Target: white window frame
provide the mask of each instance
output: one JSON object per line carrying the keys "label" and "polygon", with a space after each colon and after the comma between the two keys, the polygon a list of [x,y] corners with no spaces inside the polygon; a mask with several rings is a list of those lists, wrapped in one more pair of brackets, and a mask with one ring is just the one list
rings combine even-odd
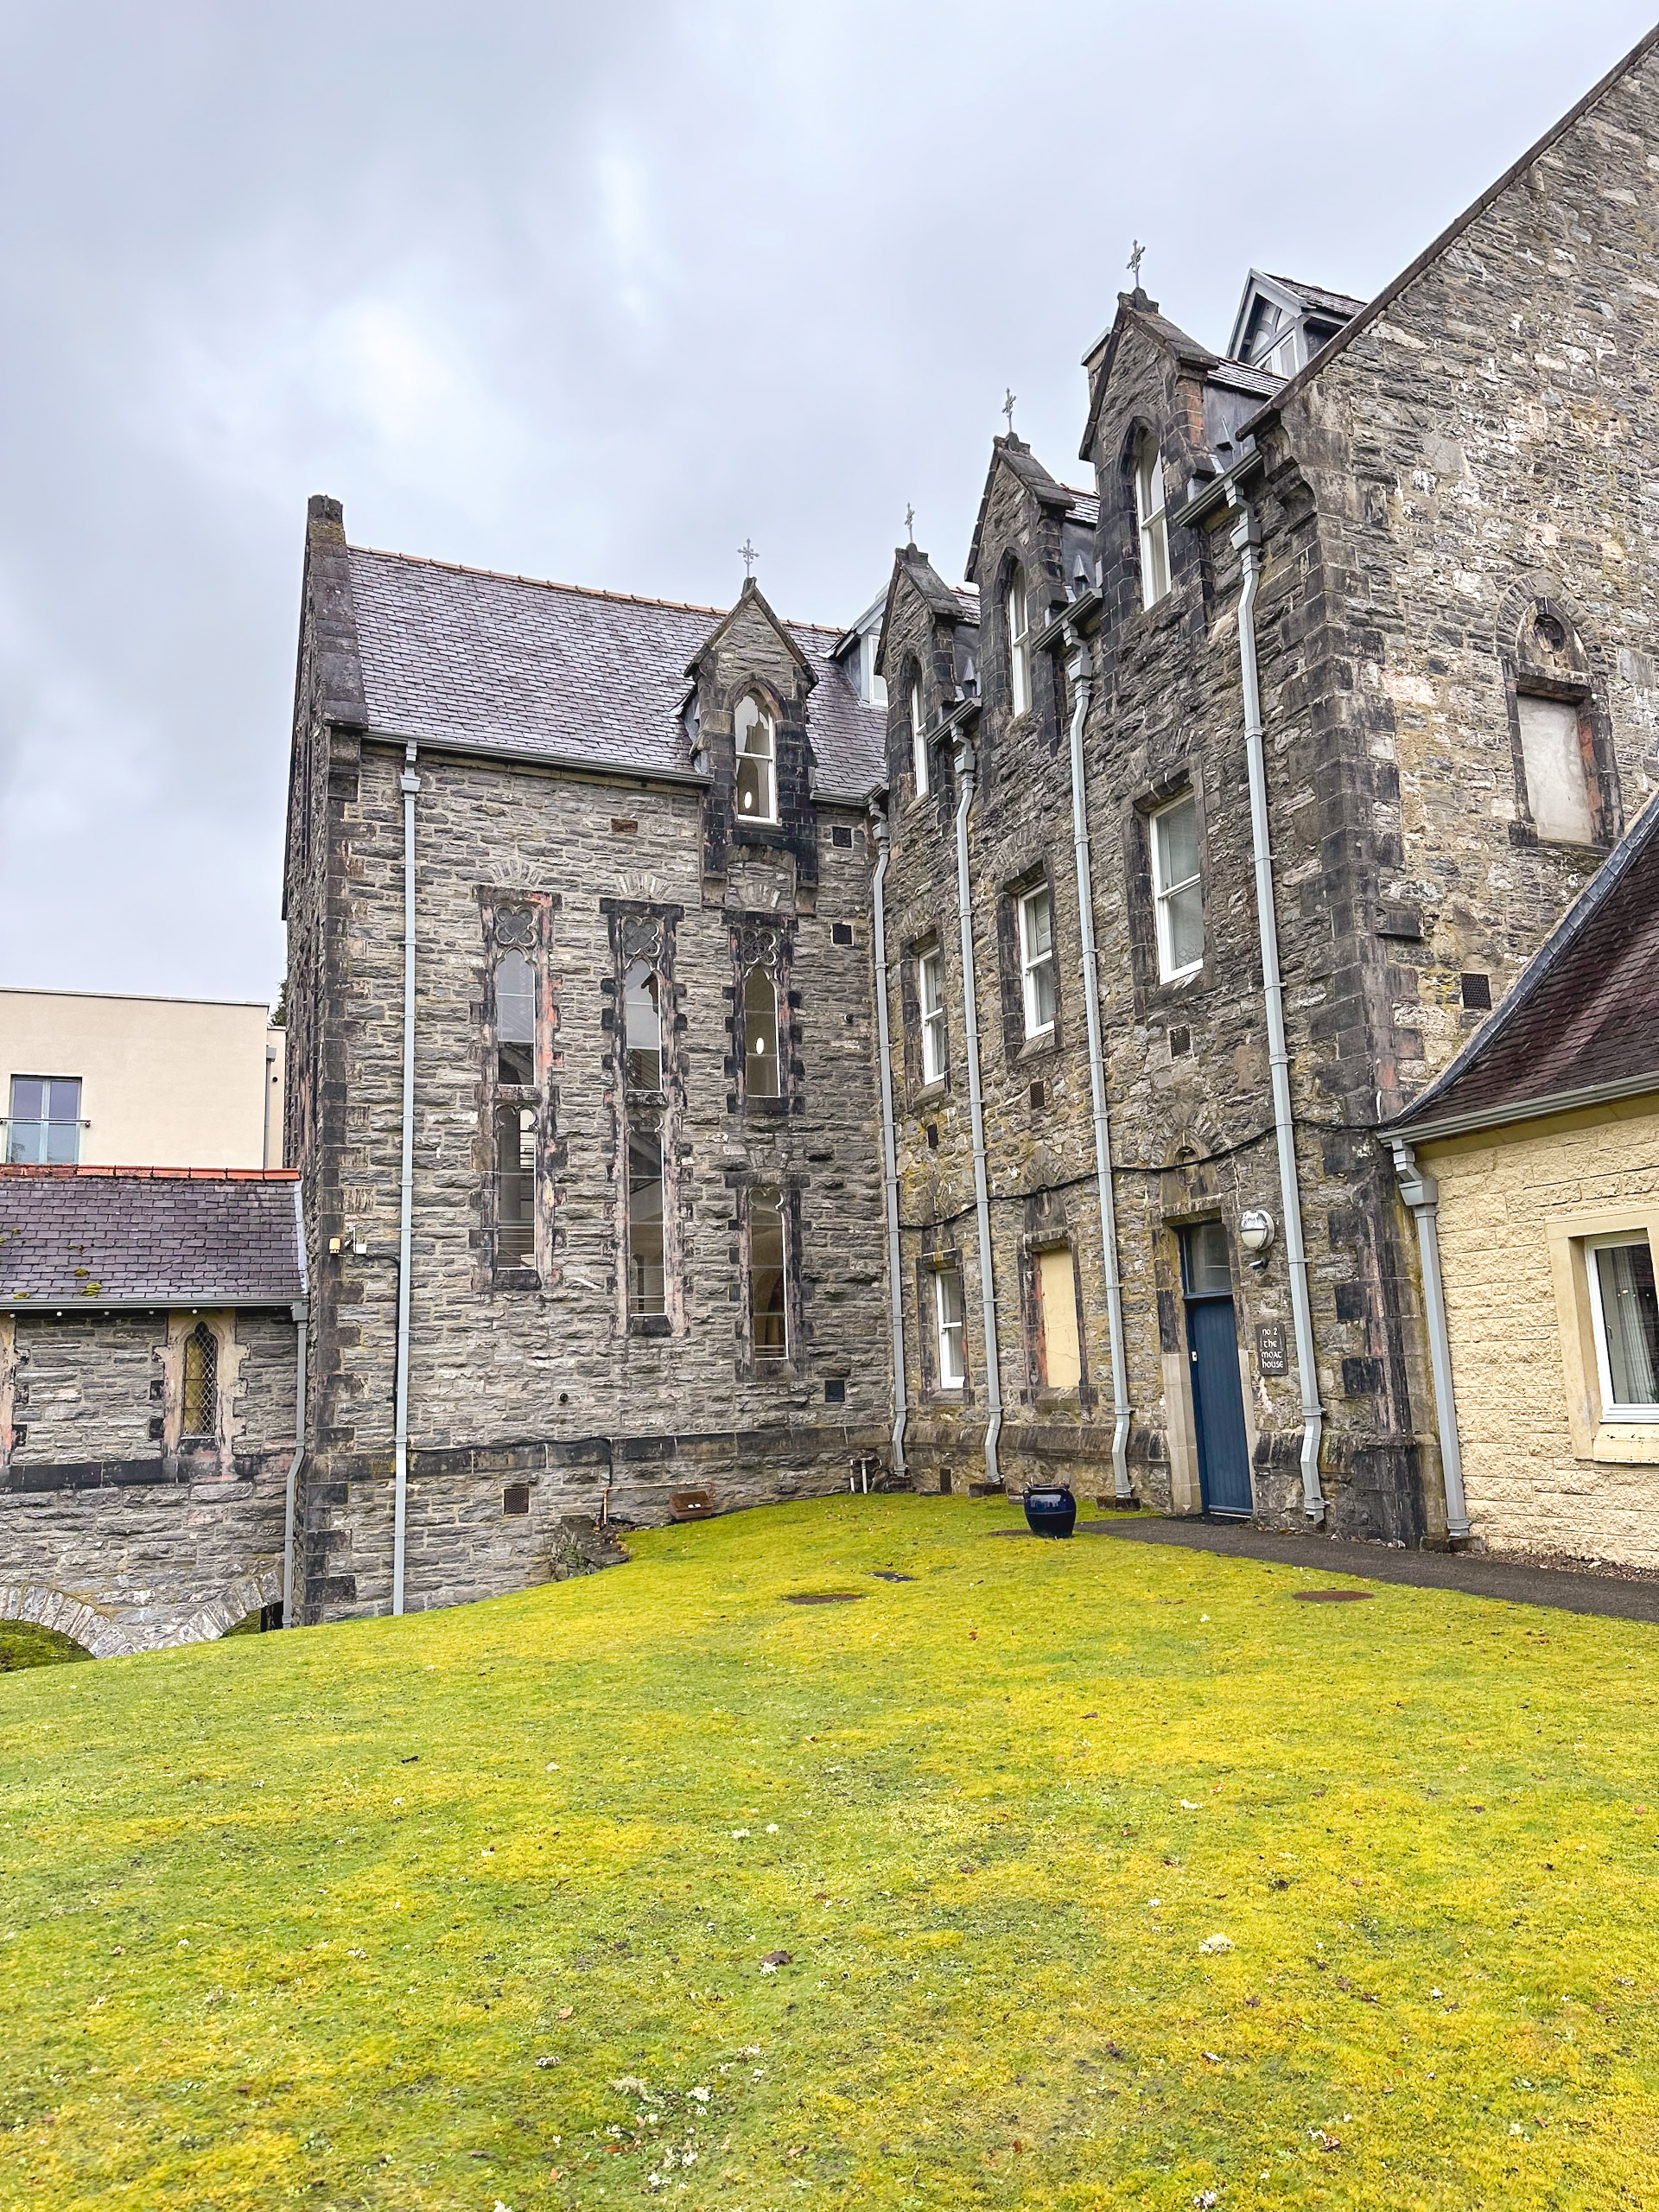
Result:
{"label": "white window frame", "polygon": [[1032,701],[1029,634],[1029,592],[1024,568],[1016,564],[1010,575],[1005,598],[1005,615],[1008,629],[1010,689],[1012,713],[1017,716],[1029,711]]}
{"label": "white window frame", "polygon": [[[1049,972],[1049,990],[1052,1005],[1058,1009],[1058,985],[1054,938],[1054,909],[1051,886],[1045,881],[1020,895],[1016,902],[1025,1039],[1031,1040],[1052,1035],[1055,1026],[1055,1013],[1052,1011],[1045,1022],[1037,1021],[1038,974],[1046,967]],[[1032,945],[1032,912],[1038,901],[1046,901],[1048,914],[1048,946],[1034,951]]]}
{"label": "white window frame", "polygon": [[915,797],[926,797],[930,788],[929,763],[921,682],[918,676],[911,683],[909,709]]}
{"label": "white window frame", "polygon": [[1202,925],[1202,874],[1201,853],[1192,874],[1173,882],[1163,880],[1163,848],[1158,824],[1187,805],[1193,809],[1196,827],[1196,796],[1191,788],[1152,812],[1147,823],[1154,907],[1160,982],[1178,981],[1200,971],[1204,966],[1203,932],[1201,926],[1201,949],[1198,958],[1178,966],[1173,962],[1170,925],[1170,903],[1174,896],[1197,884],[1199,887]]}
{"label": "white window frame", "polygon": [[1143,607],[1150,608],[1167,594],[1171,588],[1169,545],[1162,458],[1160,445],[1149,432],[1143,432],[1136,443],[1135,457],[1135,489]]}
{"label": "white window frame", "polygon": [[887,682],[877,668],[880,642],[880,631],[873,631],[865,634],[861,642],[861,656],[864,679],[863,690],[866,702],[872,706],[885,710],[887,705]]}
{"label": "white window frame", "polygon": [[[734,766],[734,806],[739,822],[776,826],[779,821],[777,786],[776,723],[771,710],[754,693],[747,693],[740,702],[734,720],[735,762]],[[743,810],[737,804],[736,778],[745,760],[764,763],[761,790],[766,810]],[[744,744],[742,717],[745,706],[753,709],[756,721],[750,726],[765,733],[765,749],[758,752]]]}
{"label": "white window frame", "polygon": [[1583,1246],[1592,1325],[1601,1401],[1601,1418],[1604,1422],[1634,1422],[1659,1425],[1659,1404],[1624,1404],[1615,1402],[1601,1291],[1600,1271],[1595,1255],[1601,1250],[1641,1244],[1648,1248],[1651,1262],[1652,1241],[1646,1229],[1636,1229],[1585,1238]]}
{"label": "white window frame", "polygon": [[922,1072],[925,1085],[944,1080],[947,1065],[947,1038],[944,988],[942,949],[936,944],[921,951],[918,957],[918,987],[921,1020]]}
{"label": "white window frame", "polygon": [[[960,1267],[953,1264],[933,1268],[934,1335],[938,1376],[940,1389],[962,1389],[966,1382],[965,1344],[965,1289]],[[955,1282],[957,1309],[954,1320],[949,1314],[945,1287],[947,1281]]]}

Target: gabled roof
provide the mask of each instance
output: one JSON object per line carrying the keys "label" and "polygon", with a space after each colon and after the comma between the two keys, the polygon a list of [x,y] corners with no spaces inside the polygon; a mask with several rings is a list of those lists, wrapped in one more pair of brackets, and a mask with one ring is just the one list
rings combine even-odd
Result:
{"label": "gabled roof", "polygon": [[1516,181],[1659,45],[1659,24],[1655,27],[1624,57],[1395,278],[1355,315],[1243,429],[1244,435],[1253,435],[1257,426],[1337,359],[1389,308],[1406,289],[1436,261]]}
{"label": "gabled roof", "polygon": [[1229,357],[1242,360],[1242,347],[1248,333],[1252,309],[1259,298],[1265,297],[1298,320],[1308,313],[1346,321],[1363,308],[1364,302],[1319,287],[1252,268],[1249,272],[1226,350]]}
{"label": "gabled roof", "polygon": [[1254,272],[1292,296],[1306,308],[1350,318],[1363,310],[1366,303],[1363,300],[1268,272]]}
{"label": "gabled roof", "polygon": [[1219,357],[1161,315],[1158,303],[1138,287],[1134,292],[1118,295],[1118,310],[1110,329],[1084,354],[1084,364],[1090,373],[1090,404],[1078,457],[1091,459],[1095,435],[1110,379],[1115,357],[1128,327],[1140,327],[1180,364],[1207,373],[1217,365]]}
{"label": "gabled roof", "polygon": [[1408,1138],[1487,1126],[1659,1087],[1659,804],[1650,802],[1513,984],[1497,1010],[1435,1079],[1389,1127]]}
{"label": "gabled roof", "polygon": [[778,618],[752,575],[746,577],[740,599],[702,641],[683,672],[694,677],[703,660],[713,652],[741,616],[758,612],[799,667],[810,687],[817,683],[817,675],[807,656],[787,626]]}
{"label": "gabled roof", "polygon": [[[585,589],[356,547],[347,554],[370,728],[441,748],[483,750],[611,772],[696,778],[680,709],[686,695],[685,672],[728,616],[725,610]],[[833,658],[835,630],[785,620],[778,625],[815,679],[809,718],[818,796],[852,801],[864,797],[883,773],[885,719],[865,706]]]}
{"label": "gabled roof", "polygon": [[887,595],[877,647],[876,665],[885,672],[887,645],[894,595],[901,577],[907,577],[934,615],[953,626],[980,621],[977,587],[953,587],[945,583],[933,567],[926,553],[912,543],[896,550]]}
{"label": "gabled roof", "polygon": [[991,494],[999,467],[1007,467],[1046,507],[1066,512],[1080,495],[1058,482],[1040,463],[1027,445],[1011,432],[994,438],[992,453],[963,573],[969,583],[976,583],[979,556]]}
{"label": "gabled roof", "polygon": [[0,1310],[25,1312],[71,1307],[80,1313],[124,1307],[290,1306],[307,1296],[298,1172],[15,1166],[0,1166]]}

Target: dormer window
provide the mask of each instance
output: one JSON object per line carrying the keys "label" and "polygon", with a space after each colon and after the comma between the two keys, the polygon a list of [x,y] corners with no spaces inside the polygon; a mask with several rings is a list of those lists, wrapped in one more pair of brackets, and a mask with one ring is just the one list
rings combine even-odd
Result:
{"label": "dormer window", "polygon": [[885,709],[888,704],[885,678],[878,671],[877,664],[880,639],[879,631],[871,631],[861,641],[861,659],[863,679],[861,689],[866,703],[874,708]]}
{"label": "dormer window", "polygon": [[1143,605],[1149,608],[1163,598],[1170,589],[1169,546],[1161,453],[1156,440],[1149,431],[1143,431],[1136,442],[1135,458],[1135,489]]}
{"label": "dormer window", "polygon": [[740,702],[735,716],[736,753],[736,808],[741,820],[770,824],[777,823],[775,724],[771,713],[753,693]]}
{"label": "dormer window", "polygon": [[1031,702],[1028,594],[1025,569],[1016,563],[1009,577],[1006,598],[1006,616],[1009,645],[1010,687],[1012,712],[1017,716],[1028,711]]}
{"label": "dormer window", "polygon": [[926,795],[930,787],[929,765],[921,682],[918,677],[912,679],[910,693],[910,718],[915,791],[918,798]]}

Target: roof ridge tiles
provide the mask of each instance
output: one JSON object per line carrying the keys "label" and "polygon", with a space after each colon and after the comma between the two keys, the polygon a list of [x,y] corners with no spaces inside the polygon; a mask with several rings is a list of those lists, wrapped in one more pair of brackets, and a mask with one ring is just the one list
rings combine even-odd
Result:
{"label": "roof ridge tiles", "polygon": [[[347,551],[453,574],[518,583],[548,591],[620,604],[707,615],[719,620],[733,611],[729,608],[581,584],[404,552],[387,548],[352,543]],[[836,638],[842,633],[836,626],[782,614],[779,619],[786,628],[806,630]]]}

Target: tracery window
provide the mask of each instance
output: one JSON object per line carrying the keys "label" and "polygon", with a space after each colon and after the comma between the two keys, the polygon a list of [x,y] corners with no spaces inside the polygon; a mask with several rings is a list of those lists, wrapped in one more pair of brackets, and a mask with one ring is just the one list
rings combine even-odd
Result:
{"label": "tracery window", "polygon": [[740,702],[736,712],[736,806],[741,820],[772,824],[778,821],[776,783],[776,732],[773,716],[757,696],[749,693]]}
{"label": "tracery window", "polygon": [[523,950],[511,948],[501,954],[495,970],[497,1029],[498,1082],[525,1086],[535,1083],[535,978],[531,962]]}
{"label": "tracery window", "polygon": [[635,959],[626,971],[623,996],[626,1073],[630,1088],[655,1091],[663,1089],[661,993],[659,978],[645,959]]}
{"label": "tracery window", "polygon": [[773,1185],[752,1186],[748,1195],[748,1282],[752,1353],[756,1363],[783,1361],[788,1357],[786,1278],[787,1243],[784,1193]]}
{"label": "tracery window", "polygon": [[743,981],[742,1007],[745,1093],[749,1097],[767,1098],[781,1096],[779,1032],[776,985],[765,966],[758,962],[748,969]]}

